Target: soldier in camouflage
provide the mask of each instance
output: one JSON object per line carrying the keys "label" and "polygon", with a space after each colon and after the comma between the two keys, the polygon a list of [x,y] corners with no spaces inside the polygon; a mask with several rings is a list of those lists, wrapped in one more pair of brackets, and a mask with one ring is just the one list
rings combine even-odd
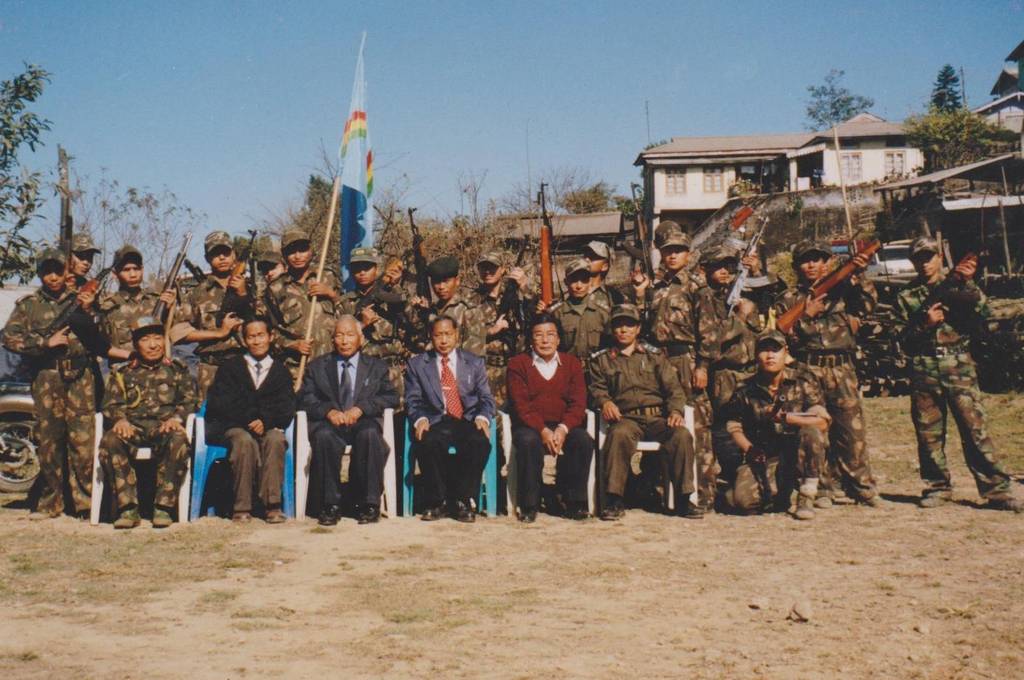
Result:
{"label": "soldier in camouflage", "polygon": [[228,288],[232,288],[240,299],[251,305],[244,275],[232,275],[237,259],[231,238],[225,231],[213,231],[204,240],[205,257],[211,268],[210,274],[200,283],[190,290],[178,310],[176,321],[169,332],[172,343],[196,343],[195,353],[199,360],[197,377],[200,402],[204,399],[218,366],[231,357],[240,355],[243,351],[239,333],[243,318],[235,313],[220,314]]}
{"label": "soldier in camouflage", "polygon": [[269,319],[269,310],[267,306],[267,291],[271,283],[287,271],[282,258],[280,242],[272,236],[264,234],[257,237],[253,243],[254,258],[256,266],[255,301],[256,316]]}
{"label": "soldier in camouflage", "polygon": [[659,441],[668,460],[669,480],[675,495],[677,513],[684,517],[700,520],[704,512],[688,498],[695,489],[693,441],[684,423],[686,396],[676,371],[659,349],[639,341],[641,326],[639,309],[634,305],[625,304],[614,307],[611,313],[611,324],[615,346],[598,352],[592,359],[589,386],[590,401],[609,425],[602,453],[605,474],[607,500],[600,519],[617,520],[624,514],[623,498],[630,469],[630,462],[641,439]]}
{"label": "soldier in camouflage", "polygon": [[[71,246],[71,259],[69,287],[73,290],[79,290],[88,279],[88,274],[93,265],[95,257],[101,250],[95,244],[91,236],[87,233],[80,232],[73,235]],[[92,305],[83,305],[87,309]]]}
{"label": "soldier in camouflage", "polygon": [[[309,235],[301,229],[288,229],[283,234],[281,244],[287,270],[270,284],[265,297],[274,332],[274,353],[296,378],[302,355],[312,359],[333,350],[333,328],[341,295],[338,277],[329,269],[325,268],[321,280],[317,281]],[[305,340],[307,321],[312,308],[311,296],[315,297],[319,307],[311,339]]]}
{"label": "soldier in camouflage", "polygon": [[163,298],[169,306],[174,304],[175,292],[171,290],[162,295],[143,286],[144,279],[143,260],[142,254],[132,245],[126,244],[115,253],[113,263],[114,272],[119,284],[118,291],[102,296],[99,304],[100,328],[112,346],[110,354],[112,360],[127,360],[133,348],[131,336],[131,322],[138,317],[151,314],[158,301]]}
{"label": "soldier in camouflage", "polygon": [[406,315],[411,329],[407,347],[412,354],[430,350],[429,321],[441,316],[449,316],[456,320],[459,330],[459,348],[482,357],[486,356],[487,328],[484,311],[472,303],[468,295],[460,289],[459,262],[455,257],[447,256],[433,260],[427,268],[434,299],[431,305],[421,298],[415,296],[411,301]]}
{"label": "soldier in camouflage", "polygon": [[[811,285],[829,273],[832,255],[830,244],[804,240],[793,248],[793,265],[798,275],[798,285],[786,291],[776,303],[776,312],[779,316],[802,299],[806,299],[806,313],[794,326],[788,339],[791,352],[796,359],[805,363],[820,381],[831,418],[827,461],[819,463],[821,482],[816,508],[831,507],[836,487],[841,484],[846,494],[857,502],[877,507],[881,503],[870,466],[866,443],[866,429],[858,381],[854,364],[856,337],[861,315],[869,313],[877,302],[877,294],[871,280],[857,273],[844,285],[821,298],[807,298]],[[868,258],[861,253],[852,259],[861,273],[866,266]]]}
{"label": "soldier in camouflage", "polygon": [[1024,503],[1013,494],[1009,477],[995,461],[995,448],[986,428],[986,417],[981,403],[975,364],[969,352],[969,333],[988,313],[985,296],[973,281],[977,262],[961,262],[948,283],[944,283],[939,245],[933,238],[920,237],[911,244],[911,258],[919,276],[898,294],[896,311],[897,327],[910,361],[911,377],[911,414],[916,432],[921,476],[925,485],[920,505],[928,509],[949,503],[952,496],[952,484],[945,454],[947,414],[951,411],[959,431],[967,464],[975,479],[980,495],[987,500],[987,508],[1024,512]]}
{"label": "soldier in camouflage", "polygon": [[582,257],[589,262],[591,275],[591,293],[609,309],[615,305],[627,302],[626,297],[620,289],[606,286],[606,279],[610,270],[611,258],[611,248],[602,241],[595,240],[588,243],[583,250]]}
{"label": "soldier in camouflage", "polygon": [[113,525],[117,529],[130,529],[140,524],[136,480],[132,461],[139,447],[150,447],[156,466],[156,490],[154,502],[153,528],[165,528],[172,524],[171,513],[177,502],[178,493],[186,472],[189,459],[189,443],[185,427],[187,416],[196,410],[196,385],[184,363],[166,356],[162,324],[151,316],[140,316],[131,324],[135,354],[129,362],[115,367],[108,378],[103,407],[104,420],[112,425],[100,440],[99,457],[108,477],[113,479],[118,517]]}
{"label": "soldier in camouflage", "polygon": [[557,320],[561,335],[560,349],[577,357],[583,365],[585,371],[589,370],[590,358],[593,353],[612,345],[608,327],[611,310],[601,297],[592,294],[590,290],[590,262],[582,258],[569,263],[565,270],[566,295],[562,300],[551,305],[548,310]]}

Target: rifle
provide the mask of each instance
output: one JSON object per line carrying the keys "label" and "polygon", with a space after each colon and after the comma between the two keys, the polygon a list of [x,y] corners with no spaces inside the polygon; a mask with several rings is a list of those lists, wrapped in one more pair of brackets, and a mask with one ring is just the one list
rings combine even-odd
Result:
{"label": "rifle", "polygon": [[641,185],[631,182],[631,191],[634,208],[634,244],[624,244],[624,249],[633,257],[634,261],[639,263],[648,279],[653,283],[655,275],[655,271],[651,254],[646,222],[643,218],[637,192]]}
{"label": "rifle", "polygon": [[727,305],[729,309],[733,309],[739,304],[743,288],[749,276],[749,269],[741,262],[744,258],[756,252],[757,247],[761,240],[769,220],[766,216],[762,222],[761,226],[748,243],[741,257],[736,278],[726,300]]}
{"label": "rifle", "polygon": [[[498,317],[504,316],[509,322],[509,327],[502,332],[501,337],[506,346],[515,349],[517,336],[526,331],[526,318],[522,302],[519,298],[519,283],[512,279],[507,279],[498,304],[497,313]],[[521,267],[528,247],[525,242],[517,257],[514,267]]]}
{"label": "rifle", "polygon": [[206,280],[206,275],[201,268],[192,262],[186,257],[183,261],[184,266],[191,274],[196,283],[201,283]]}
{"label": "rifle", "polygon": [[[768,509],[772,503],[773,497],[767,471],[768,455],[763,449],[755,445],[746,451],[744,455],[744,460],[751,470],[760,489],[762,509]],[[771,410],[765,415],[765,420],[771,423],[776,433],[781,433],[779,424],[775,422],[775,417],[784,409],[787,399],[780,392],[773,403]]]}
{"label": "rifle", "polygon": [[[785,333],[790,333],[795,325],[804,314],[808,299],[817,298],[827,294],[834,288],[848,279],[856,269],[856,265],[850,260],[811,286],[807,296],[796,303],[776,320],[776,328]],[[881,247],[880,241],[874,241],[859,252],[870,257]]]}
{"label": "rifle", "polygon": [[416,269],[416,295],[425,299],[429,305],[432,301],[432,295],[427,268],[427,261],[424,240],[414,220],[414,212],[418,209],[409,207],[407,211],[409,219],[410,230],[412,239],[412,250],[414,265]]}
{"label": "rifle", "polygon": [[69,157],[64,147],[58,146],[58,158],[59,172],[58,191],[60,195],[60,244],[65,256],[65,277],[69,276],[72,272],[72,258],[73,220],[71,206],[71,196],[69,182]]}
{"label": "rifle", "polygon": [[[246,316],[250,310],[250,305],[232,288],[228,286],[219,311],[216,316],[216,322],[218,326],[220,325],[227,314],[232,313],[240,317]],[[236,276],[244,275],[246,269],[249,264],[249,259],[247,255],[247,258],[238,260],[231,272],[229,278]],[[250,238],[247,248],[249,253],[253,251],[253,246],[256,235],[256,231],[250,231]]]}
{"label": "rifle", "polygon": [[[82,307],[77,300],[77,293],[44,331],[44,336],[48,338],[65,327],[69,327],[82,342],[86,349],[96,356],[106,356],[110,348],[109,342],[100,332],[92,316],[85,313]],[[100,288],[113,269],[109,267],[100,271],[96,278],[86,281],[78,291],[78,294],[85,293],[95,294]]]}
{"label": "rifle", "polygon": [[540,262],[541,298],[545,306],[550,305],[554,296],[553,285],[553,277],[551,253],[551,249],[553,234],[550,217],[547,210],[545,189],[547,184],[541,182],[538,194],[538,201],[541,207],[542,226],[540,232]]}
{"label": "rifle", "polygon": [[[193,236],[192,232],[187,232],[184,239],[184,243],[166,277],[161,293],[161,295],[174,287],[179,272],[186,259],[186,255]],[[162,321],[169,307],[162,300],[158,300],[153,310],[152,315],[155,319]]]}
{"label": "rifle", "polygon": [[[912,321],[918,324],[922,324],[930,308],[937,303],[941,303],[947,311],[954,310],[966,304],[974,304],[978,299],[976,293],[967,292],[963,289],[968,280],[955,269],[946,276],[946,278],[932,289],[919,308],[915,311]],[[973,263],[977,264],[979,258],[975,253],[969,252],[958,262],[957,267],[963,264]]]}

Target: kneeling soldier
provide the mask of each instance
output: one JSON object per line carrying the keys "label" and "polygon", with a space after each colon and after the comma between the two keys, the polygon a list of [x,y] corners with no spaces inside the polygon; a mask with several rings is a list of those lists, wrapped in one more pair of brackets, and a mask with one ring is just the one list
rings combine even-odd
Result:
{"label": "kneeling soldier", "polygon": [[114,426],[102,436],[99,455],[105,469],[112,472],[119,516],[113,526],[120,530],[139,525],[136,477],[131,461],[139,447],[151,447],[156,466],[156,489],[153,518],[154,529],[172,525],[171,511],[175,506],[188,463],[189,447],[185,427],[186,417],[196,409],[196,385],[184,363],[166,356],[162,323],[151,317],[142,315],[134,321],[132,331],[134,354],[129,362],[112,370],[108,378],[103,407],[104,418]]}
{"label": "kneeling soldier", "polygon": [[744,455],[744,462],[738,469],[735,481],[726,494],[726,503],[740,512],[754,512],[769,508],[772,503],[772,477],[777,483],[776,505],[787,509],[792,488],[799,488],[799,500],[793,515],[799,520],[814,519],[814,503],[818,485],[818,466],[826,445],[826,433],[831,420],[817,379],[808,370],[786,365],[789,358],[785,336],[773,330],[762,334],[756,342],[757,373],[742,383],[726,408],[726,428]]}
{"label": "kneeling soldier", "polygon": [[612,308],[611,323],[615,346],[597,353],[591,362],[590,399],[609,426],[603,451],[607,499],[600,519],[617,520],[624,514],[623,498],[632,458],[641,439],[658,440],[668,458],[669,476],[682,517],[700,519],[704,511],[687,499],[695,489],[695,468],[693,439],[684,425],[686,398],[678,373],[658,348],[637,341],[640,330],[640,315],[636,305],[624,304]]}

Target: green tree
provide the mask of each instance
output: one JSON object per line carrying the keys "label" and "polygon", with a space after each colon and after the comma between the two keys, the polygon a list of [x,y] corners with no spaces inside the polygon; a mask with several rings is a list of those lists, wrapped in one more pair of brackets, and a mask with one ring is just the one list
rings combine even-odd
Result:
{"label": "green tree", "polygon": [[931,96],[931,107],[937,111],[950,112],[962,108],[961,89],[960,79],[952,65],[946,64],[939,70]]}
{"label": "green tree", "polygon": [[1017,138],[1016,133],[989,123],[982,117],[962,108],[946,111],[933,108],[928,113],[908,118],[904,124],[909,145],[921,149],[925,156],[925,171],[930,172],[977,161],[1001,151],[1003,146],[1008,150]]}
{"label": "green tree", "polygon": [[604,181],[599,181],[594,184],[567,192],[562,199],[562,204],[570,214],[584,214],[608,211],[614,209],[613,194],[613,188]]}
{"label": "green tree", "polygon": [[50,74],[39,66],[26,63],[25,72],[9,80],[0,82],[0,240],[4,244],[0,253],[0,283],[16,275],[24,284],[33,276],[33,244],[22,234],[42,203],[39,195],[40,175],[20,165],[18,159],[19,148],[26,146],[33,151],[39,146],[42,133],[50,129],[50,122],[27,109],[41,96]]}
{"label": "green tree", "polygon": [[868,97],[851,93],[841,82],[845,72],[837,69],[833,69],[825,76],[823,85],[808,86],[807,90],[810,96],[806,106],[807,128],[813,130],[821,130],[829,128],[871,108],[874,104],[874,100]]}

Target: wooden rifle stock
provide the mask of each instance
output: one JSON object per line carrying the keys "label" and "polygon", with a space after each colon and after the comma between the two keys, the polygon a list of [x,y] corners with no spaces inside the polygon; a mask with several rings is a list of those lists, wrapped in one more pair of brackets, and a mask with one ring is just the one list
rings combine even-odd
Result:
{"label": "wooden rifle stock", "polygon": [[[183,245],[176,258],[166,278],[162,289],[161,294],[171,289],[176,284],[176,280],[179,272],[186,259],[187,252],[193,236],[192,232],[187,232],[185,236]],[[153,317],[159,321],[162,320],[167,311],[168,306],[160,299],[156,304],[152,313]]]}
{"label": "wooden rifle stock", "polygon": [[540,237],[540,251],[541,297],[542,301],[546,306],[551,304],[554,294],[551,252],[552,232],[550,217],[547,211],[545,191],[546,183],[541,183],[538,199],[541,206],[542,222]]}

